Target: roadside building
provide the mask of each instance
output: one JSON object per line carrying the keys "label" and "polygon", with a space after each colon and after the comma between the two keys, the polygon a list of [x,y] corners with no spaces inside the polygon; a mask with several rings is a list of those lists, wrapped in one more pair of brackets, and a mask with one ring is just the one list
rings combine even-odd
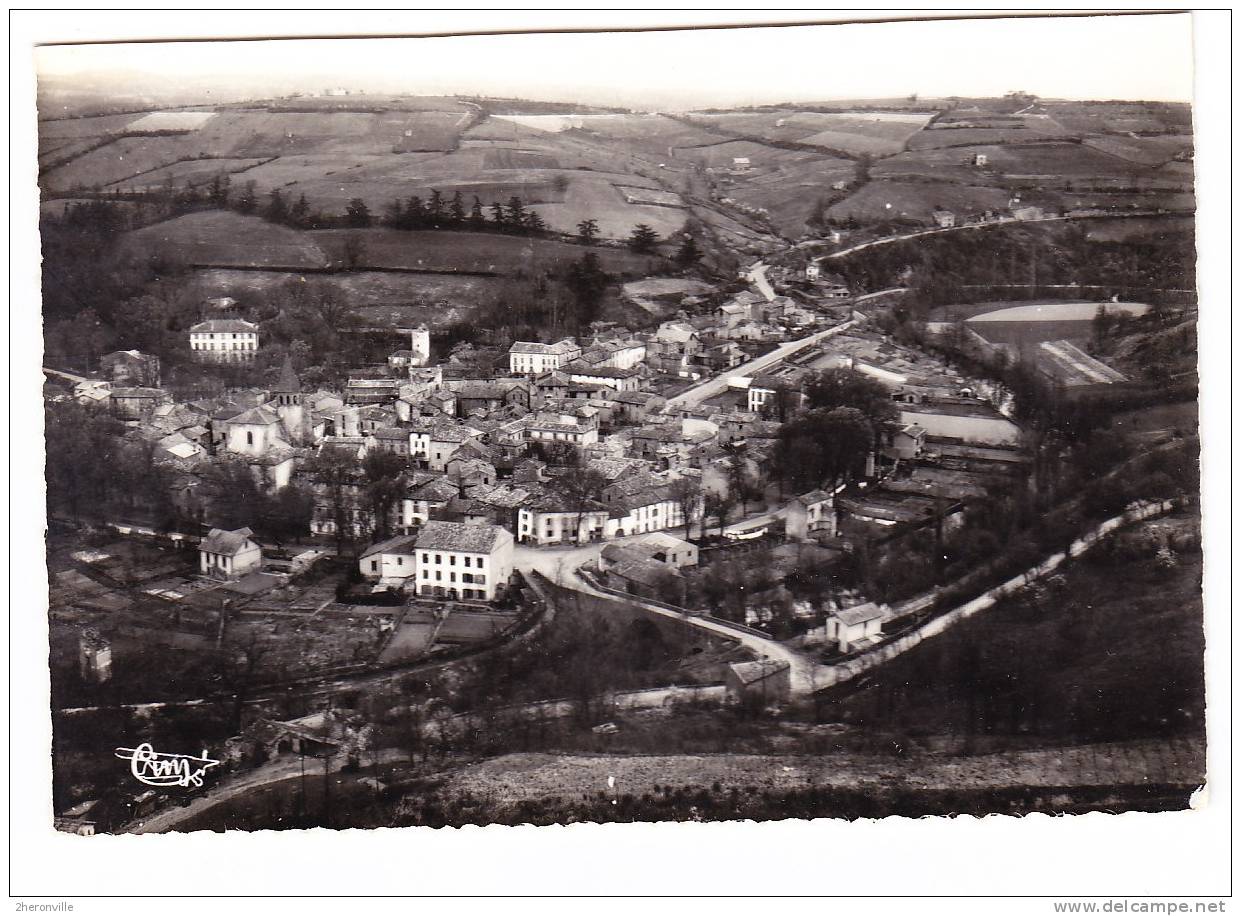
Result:
{"label": "roadside building", "polygon": [[200,543],[200,571],[215,578],[236,579],[261,569],[263,557],[261,546],[252,539],[253,531],[247,527],[229,531],[214,527]]}
{"label": "roadside building", "polygon": [[677,568],[648,557],[636,557],[610,567],[604,573],[604,581],[608,587],[637,596],[680,606],[685,601],[686,582]]}
{"label": "roadside building", "polygon": [[938,228],[953,228],[956,224],[956,215],[951,211],[943,209],[935,209],[932,213],[932,217],[935,224]]}
{"label": "roadside building", "polygon": [[653,560],[673,568],[679,569],[698,565],[699,557],[699,548],[695,544],[662,532],[656,532],[636,542],[607,544],[600,553],[600,569],[605,570],[639,559]]}
{"label": "roadside building", "polygon": [[730,664],[725,672],[725,690],[728,701],[734,704],[764,706],[784,704],[789,699],[791,688],[791,669],[788,663],[766,660]]}
{"label": "roadside building", "polygon": [[882,636],[882,625],[888,614],[887,606],[879,606],[872,602],[862,604],[836,610],[830,613],[826,622],[826,633],[828,640],[837,642],[837,649],[842,654],[865,648],[878,642]]}
{"label": "roadside building", "polygon": [[467,524],[454,522],[432,521],[424,525],[415,537],[417,582],[419,595],[492,601],[504,594],[513,570],[513,536],[502,527],[489,524]]}

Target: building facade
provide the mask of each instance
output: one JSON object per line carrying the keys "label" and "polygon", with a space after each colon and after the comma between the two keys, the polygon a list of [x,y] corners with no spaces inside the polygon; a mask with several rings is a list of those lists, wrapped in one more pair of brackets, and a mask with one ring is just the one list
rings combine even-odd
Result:
{"label": "building facade", "polygon": [[258,325],[239,319],[211,319],[190,327],[190,347],[196,357],[201,360],[220,362],[240,362],[253,360],[259,348]]}

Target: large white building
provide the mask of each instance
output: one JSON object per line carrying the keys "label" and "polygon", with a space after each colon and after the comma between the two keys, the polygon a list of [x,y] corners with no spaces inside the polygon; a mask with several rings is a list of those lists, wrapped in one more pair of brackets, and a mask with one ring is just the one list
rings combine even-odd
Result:
{"label": "large white building", "polygon": [[556,370],[581,355],[582,349],[572,338],[567,338],[552,344],[517,341],[510,347],[510,371],[515,374],[540,374],[547,371]]}
{"label": "large white building", "polygon": [[394,538],[371,547],[361,555],[359,562],[362,573],[366,578],[400,582],[413,578],[418,595],[490,601],[504,594],[513,570],[513,537],[507,530],[495,525],[429,521],[415,534]]}
{"label": "large white building", "polygon": [[210,319],[190,327],[190,346],[196,357],[200,359],[220,362],[252,360],[258,350],[258,328],[256,324],[239,319]]}

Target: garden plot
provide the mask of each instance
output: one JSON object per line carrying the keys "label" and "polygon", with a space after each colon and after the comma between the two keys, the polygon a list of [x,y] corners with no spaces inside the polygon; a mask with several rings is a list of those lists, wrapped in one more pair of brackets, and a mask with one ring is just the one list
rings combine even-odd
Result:
{"label": "garden plot", "polygon": [[518,617],[515,612],[501,612],[482,609],[467,609],[463,606],[454,606],[441,625],[436,641],[436,645],[466,644],[476,642],[482,642],[498,636],[515,623]]}
{"label": "garden plot", "polygon": [[237,647],[255,646],[261,654],[260,665],[264,676],[281,679],[327,668],[371,662],[376,658],[386,638],[393,616],[391,608],[383,609],[388,613],[349,613],[354,609],[338,606],[333,613],[323,613],[311,620],[282,615],[245,613],[239,618],[229,623],[226,633],[226,644]]}

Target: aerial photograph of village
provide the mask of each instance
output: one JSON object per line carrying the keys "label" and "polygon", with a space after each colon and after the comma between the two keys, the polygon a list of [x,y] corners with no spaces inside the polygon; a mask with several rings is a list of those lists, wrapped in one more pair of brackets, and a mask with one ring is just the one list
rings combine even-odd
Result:
{"label": "aerial photograph of village", "polygon": [[431,83],[321,55],[248,81],[225,54],[216,72],[160,81],[118,45],[114,64],[76,47],[38,49],[38,141],[54,828],[72,835],[277,830],[1185,810],[1206,777],[1199,443],[1194,113],[1188,95],[1052,95],[1035,83],[941,87],[929,72],[844,97],[826,64],[820,86],[770,73],[751,94],[713,100],[468,81]]}

